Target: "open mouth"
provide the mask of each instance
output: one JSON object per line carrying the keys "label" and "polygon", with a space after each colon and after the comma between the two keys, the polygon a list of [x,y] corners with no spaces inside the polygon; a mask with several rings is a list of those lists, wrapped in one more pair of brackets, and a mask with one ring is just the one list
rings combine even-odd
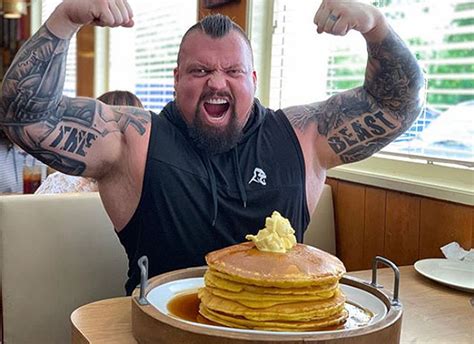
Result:
{"label": "open mouth", "polygon": [[213,98],[206,100],[204,103],[204,108],[207,114],[211,117],[217,119],[223,117],[227,112],[230,106],[229,102],[226,99],[222,98]]}

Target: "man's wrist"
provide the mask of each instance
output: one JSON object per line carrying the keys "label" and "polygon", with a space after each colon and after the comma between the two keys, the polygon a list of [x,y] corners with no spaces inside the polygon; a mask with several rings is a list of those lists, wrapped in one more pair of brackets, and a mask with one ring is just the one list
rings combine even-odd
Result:
{"label": "man's wrist", "polygon": [[388,23],[382,12],[381,13],[379,9],[375,9],[374,13],[375,19],[375,24],[373,28],[369,31],[363,34],[363,35],[367,42],[381,42],[387,35],[390,30],[389,24]]}
{"label": "man's wrist", "polygon": [[82,26],[71,21],[68,16],[64,11],[64,6],[61,4],[56,8],[47,20],[45,24],[47,28],[52,34],[61,39],[70,39]]}

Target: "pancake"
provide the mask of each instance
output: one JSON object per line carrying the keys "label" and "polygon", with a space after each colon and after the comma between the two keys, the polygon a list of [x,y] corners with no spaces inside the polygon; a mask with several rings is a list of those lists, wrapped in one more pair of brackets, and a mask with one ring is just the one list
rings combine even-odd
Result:
{"label": "pancake", "polygon": [[327,284],[323,284],[310,287],[293,288],[289,287],[285,288],[269,287],[264,287],[240,283],[232,281],[232,276],[227,275],[208,268],[204,276],[205,284],[208,286],[217,288],[233,292],[237,292],[246,291],[261,295],[268,294],[273,294],[282,295],[286,294],[297,295],[314,295],[332,291],[337,287],[338,283],[336,282]]}
{"label": "pancake", "polygon": [[206,262],[211,269],[223,273],[218,277],[241,283],[266,287],[291,288],[298,288],[325,285],[337,282],[345,272],[344,264],[336,257],[316,248],[299,243],[286,253],[279,253],[259,251],[251,241],[231,246],[209,253],[206,257]]}
{"label": "pancake", "polygon": [[207,319],[225,326],[240,328],[262,329],[276,331],[311,331],[344,323],[348,316],[345,306],[345,297],[339,288],[339,280],[345,272],[344,264],[335,256],[310,246],[296,243],[294,232],[288,220],[275,210],[271,216],[266,218],[265,227],[259,231],[257,235],[246,235],[247,239],[253,241],[227,247],[207,254],[205,258],[209,267],[204,277],[205,286],[199,290],[198,295],[200,300],[199,313]]}
{"label": "pancake", "polygon": [[322,329],[331,326],[336,326],[344,323],[348,315],[346,310],[333,316],[322,319],[307,321],[254,321],[243,318],[229,316],[206,308],[201,303],[200,308],[200,313],[204,315],[207,318],[217,323],[219,323],[229,327],[260,330],[281,331],[312,331]]}
{"label": "pancake", "polygon": [[344,307],[345,297],[339,288],[339,280],[345,272],[344,266],[339,259],[323,251],[307,245],[297,244],[285,253],[262,251],[258,250],[253,242],[247,242],[209,253],[206,258],[209,268],[204,276],[205,287],[200,289],[198,295],[200,300],[199,313],[207,319],[225,326],[254,329],[278,331],[309,331],[342,324],[346,321],[348,314]]}
{"label": "pancake", "polygon": [[302,302],[304,301],[290,303],[280,304],[261,309],[255,309],[247,307],[237,302],[219,297],[213,294],[206,288],[200,288],[198,295],[204,307],[208,309],[233,316],[242,317],[250,320],[259,321],[272,321],[276,320],[293,321],[308,321],[327,318],[342,312],[344,309],[345,296],[339,291],[332,298],[325,300]]}
{"label": "pancake", "polygon": [[312,301],[329,299],[335,294],[336,288],[334,290],[312,295],[293,295],[285,294],[281,295],[275,294],[257,294],[245,291],[237,292],[231,292],[229,291],[211,287],[207,285],[206,288],[211,294],[227,299],[236,301],[248,307],[257,308],[268,307],[274,305],[302,301]]}

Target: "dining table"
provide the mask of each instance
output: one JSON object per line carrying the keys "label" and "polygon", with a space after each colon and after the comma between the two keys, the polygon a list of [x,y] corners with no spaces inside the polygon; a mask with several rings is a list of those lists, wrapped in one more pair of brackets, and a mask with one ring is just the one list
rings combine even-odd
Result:
{"label": "dining table", "polygon": [[[399,297],[403,306],[403,315],[401,337],[401,343],[439,343],[474,344],[474,293],[454,289],[422,276],[414,269],[413,265],[400,267],[400,293]],[[70,318],[72,327],[72,344],[92,343],[137,344],[132,334],[131,313],[131,297],[119,297],[97,301],[80,307],[72,313]],[[379,268],[377,274],[377,282],[390,292],[393,290],[394,277],[392,269],[386,268]],[[362,270],[364,271],[349,272],[346,274],[361,279],[371,281],[372,270]]]}

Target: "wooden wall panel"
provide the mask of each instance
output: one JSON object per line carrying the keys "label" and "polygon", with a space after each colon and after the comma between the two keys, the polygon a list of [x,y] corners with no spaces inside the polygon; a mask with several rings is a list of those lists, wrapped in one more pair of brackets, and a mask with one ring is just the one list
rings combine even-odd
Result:
{"label": "wooden wall panel", "polygon": [[336,233],[336,243],[337,253],[339,257],[344,263],[348,271],[359,270],[363,267],[363,241],[364,229],[365,187],[350,183],[338,182],[335,213],[338,230]]}
{"label": "wooden wall panel", "polygon": [[418,259],[443,256],[439,248],[448,242],[457,241],[466,249],[474,247],[474,207],[455,203],[378,188],[331,178],[327,178],[326,183],[332,187],[334,204],[336,233],[336,248],[338,257],[344,261],[348,270],[367,269],[371,268],[372,258],[376,255],[382,255],[392,260],[398,265],[410,265],[415,263]]}
{"label": "wooden wall panel", "polygon": [[[338,184],[338,180],[327,178],[325,183],[331,186],[332,197],[333,199],[333,203],[336,204],[337,200],[337,194]],[[335,221],[337,220],[336,218]],[[336,225],[337,227],[337,222]]]}
{"label": "wooden wall panel", "polygon": [[229,16],[232,20],[236,23],[245,31],[247,30],[247,0],[242,0],[230,3],[225,5],[210,9],[207,9],[204,7],[203,0],[199,0],[198,14],[198,18],[201,19],[205,16],[210,14],[219,13]]}
{"label": "wooden wall panel", "polygon": [[77,34],[77,78],[76,80],[77,96],[90,97],[94,97],[94,73],[95,55],[94,44],[95,40],[94,33],[94,27],[90,25],[82,27]]}
{"label": "wooden wall panel", "polygon": [[419,258],[419,249],[420,199],[419,197],[392,191],[387,191],[387,202],[385,242],[385,253],[386,257],[392,260],[398,265],[406,265],[411,264]]}
{"label": "wooden wall panel", "polygon": [[472,228],[473,224],[472,211],[472,207],[430,199],[421,199],[421,206],[420,237],[420,258],[439,257],[443,257],[440,247],[453,241],[457,242],[464,248],[469,250],[472,246]]}
{"label": "wooden wall panel", "polygon": [[363,261],[362,263],[364,267],[370,267],[373,259],[376,255],[384,255],[385,233],[386,191],[384,190],[371,187],[366,187],[365,199],[364,218],[364,236]]}

